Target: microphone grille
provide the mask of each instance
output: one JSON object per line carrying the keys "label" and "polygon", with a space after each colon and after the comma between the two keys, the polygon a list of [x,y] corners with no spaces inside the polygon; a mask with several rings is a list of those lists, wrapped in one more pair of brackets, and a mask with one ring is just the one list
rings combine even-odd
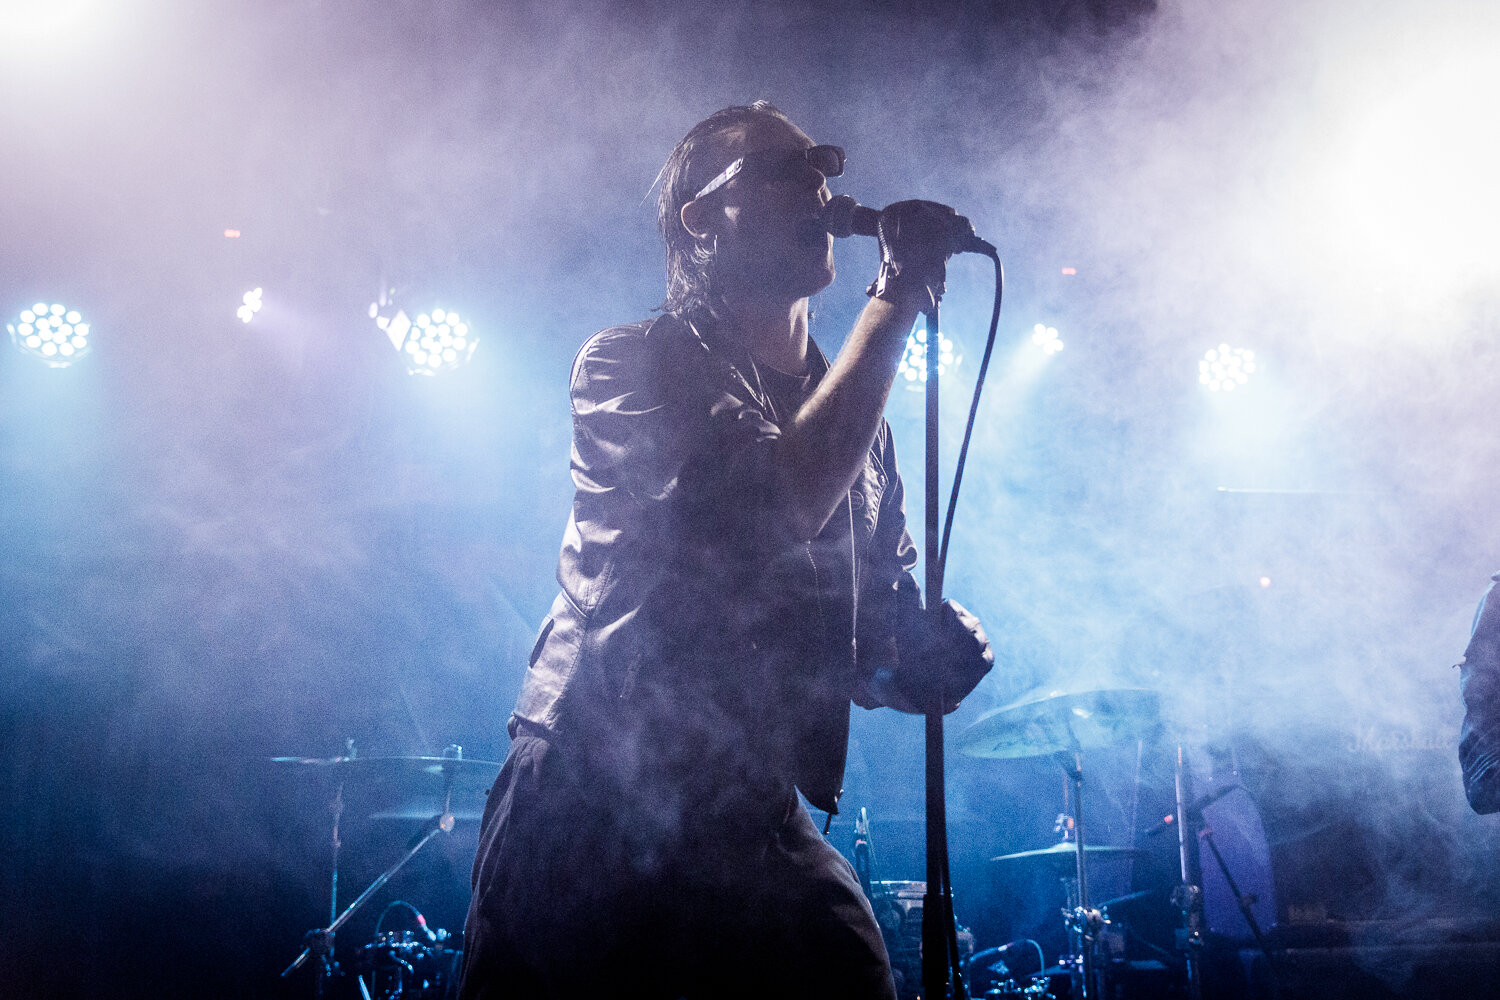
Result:
{"label": "microphone grille", "polygon": [[822,222],[827,231],[837,238],[845,238],[853,235],[853,225],[854,213],[858,205],[855,199],[848,195],[839,195],[832,198],[822,211]]}

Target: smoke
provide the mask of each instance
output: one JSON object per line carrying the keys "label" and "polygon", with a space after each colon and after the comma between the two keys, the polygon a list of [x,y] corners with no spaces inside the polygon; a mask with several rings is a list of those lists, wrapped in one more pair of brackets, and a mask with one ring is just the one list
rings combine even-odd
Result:
{"label": "smoke", "polygon": [[[1452,669],[1495,550],[1485,498],[1494,494],[1495,440],[1486,430],[1481,372],[1493,361],[1493,256],[1479,251],[1493,193],[1469,165],[1494,164],[1496,152],[1470,102],[1495,96],[1496,78],[1479,52],[1497,37],[1494,15],[1477,7],[1386,4],[1356,21],[1337,7],[1256,3],[1197,9],[1168,5],[1105,60],[1078,60],[1076,50],[1041,60],[1037,140],[1022,151],[997,141],[999,170],[969,184],[992,189],[1031,229],[1020,303],[1008,306],[1016,343],[1034,318],[1058,326],[1068,349],[984,412],[969,475],[948,589],[977,605],[1014,671],[988,686],[991,706],[1030,690],[1146,686],[1164,693],[1164,743],[1185,743],[1203,781],[1244,780],[1259,800],[1280,866],[1345,848],[1317,882],[1326,913],[1420,920],[1445,906],[1433,885],[1471,882],[1488,838],[1449,834],[1465,817],[1453,751],[1460,708]],[[1220,343],[1255,348],[1259,370],[1245,392],[1212,398],[1194,383],[1196,359]],[[957,307],[960,336],[978,339],[978,311]],[[1076,265],[1076,290],[1036,272]]]}

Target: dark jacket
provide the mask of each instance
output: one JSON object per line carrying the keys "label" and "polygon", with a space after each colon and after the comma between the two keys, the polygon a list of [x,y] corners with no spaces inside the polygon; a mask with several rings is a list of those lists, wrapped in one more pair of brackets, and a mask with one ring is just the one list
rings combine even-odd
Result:
{"label": "dark jacket", "polygon": [[[898,669],[897,633],[918,609],[914,546],[906,531],[902,488],[888,425],[882,422],[864,468],[843,504],[811,543],[794,539],[779,511],[770,468],[780,435],[777,410],[747,352],[704,322],[690,323],[669,315],[600,332],[585,342],[574,363],[571,381],[575,497],[558,564],[559,592],[537,638],[511,725],[578,747],[621,783],[683,797],[682,809],[732,809],[797,786],[817,808],[836,812],[847,746],[849,702],[878,705],[872,686]],[[828,363],[814,350],[815,376],[821,377]]]}
{"label": "dark jacket", "polygon": [[1500,582],[1500,574],[1496,574],[1476,613],[1472,633],[1461,667],[1461,690],[1466,709],[1460,735],[1459,754],[1466,794],[1473,809],[1480,813],[1500,812],[1500,597],[1495,593]]}

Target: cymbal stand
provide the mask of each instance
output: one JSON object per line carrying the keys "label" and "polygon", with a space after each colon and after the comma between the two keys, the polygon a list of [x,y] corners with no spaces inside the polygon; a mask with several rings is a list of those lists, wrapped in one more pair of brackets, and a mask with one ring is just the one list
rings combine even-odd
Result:
{"label": "cymbal stand", "polygon": [[1202,1000],[1202,982],[1201,967],[1204,944],[1202,929],[1202,890],[1194,877],[1195,867],[1188,827],[1190,816],[1190,800],[1189,777],[1186,772],[1183,746],[1177,748],[1175,775],[1175,801],[1181,883],[1173,890],[1172,901],[1182,914],[1183,926],[1177,931],[1177,944],[1185,959],[1189,1000]]}
{"label": "cymbal stand", "polygon": [[1074,953],[1067,962],[1073,985],[1073,995],[1083,1000],[1090,1000],[1097,996],[1093,953],[1095,936],[1102,924],[1100,911],[1089,907],[1082,797],[1083,775],[1081,748],[1059,753],[1058,758],[1066,776],[1065,796],[1071,807],[1071,832],[1064,826],[1064,838],[1071,837],[1075,851],[1075,891],[1069,893],[1069,905],[1063,914]]}
{"label": "cymbal stand", "polygon": [[854,827],[853,866],[867,899],[874,901],[873,875],[875,864],[867,808],[861,807]]}
{"label": "cymbal stand", "polygon": [[[341,779],[336,787],[330,809],[332,814],[330,900],[329,920],[332,925],[338,918],[338,886],[341,843],[340,825],[344,804],[343,797],[344,783]],[[327,979],[336,973],[335,943],[331,933],[310,940],[319,961],[316,972],[315,996],[320,999],[323,995]],[[352,739],[349,744],[352,757]]]}
{"label": "cymbal stand", "polygon": [[330,922],[338,916],[338,889],[339,859],[341,846],[340,829],[341,816],[344,808],[343,793],[344,783],[341,779],[337,784],[330,808],[332,815],[330,909]]}
{"label": "cymbal stand", "polygon": [[454,826],[455,818],[451,810],[451,798],[453,771],[444,767],[445,792],[442,812],[429,819],[412,839],[404,853],[384,872],[373,881],[346,909],[335,917],[327,927],[314,929],[306,935],[307,944],[299,955],[280,975],[285,978],[305,964],[309,958],[318,957],[315,997],[322,997],[326,979],[337,974],[337,965],[332,961],[333,945],[336,932],[415,855],[437,834],[451,832]]}
{"label": "cymbal stand", "polygon": [[[338,915],[338,891],[341,843],[340,825],[344,806],[344,782],[341,778],[337,783],[329,807],[332,818],[330,846],[331,857],[330,874],[330,898],[329,921],[334,922]],[[328,978],[335,974],[337,969],[333,937],[309,938],[310,946],[318,959],[315,996],[321,998]],[[356,755],[355,740],[347,738],[345,748],[345,758],[354,759]]]}
{"label": "cymbal stand", "polygon": [[1266,961],[1274,996],[1280,994],[1279,974],[1277,962],[1253,911],[1257,896],[1247,896],[1242,893],[1214,839],[1212,829],[1199,811],[1197,815],[1201,822],[1200,840],[1207,844],[1222,875],[1258,946]]}

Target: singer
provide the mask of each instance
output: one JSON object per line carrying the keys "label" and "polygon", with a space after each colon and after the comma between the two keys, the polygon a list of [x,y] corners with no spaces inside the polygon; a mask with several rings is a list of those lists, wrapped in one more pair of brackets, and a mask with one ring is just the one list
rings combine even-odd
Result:
{"label": "singer", "polygon": [[808,298],[834,280],[833,240],[824,221],[828,179],[843,172],[843,150],[816,144],[772,105],[760,102],[722,110],[691,128],[662,170],[658,217],[666,248],[667,294],[656,318],[595,333],[579,350],[571,375],[574,498],[556,572],[561,590],[540,630],[509,727],[513,745],[485,809],[465,938],[462,997],[895,997],[891,969],[877,924],[852,868],[822,837],[796,792],[820,811],[838,811],[851,706],[950,711],[987,673],[994,659],[979,622],[952,601],[935,617],[922,613],[890,430],[881,415],[916,312],[942,291],[947,220],[928,202],[901,202],[881,214],[880,266],[868,304],[831,365],[810,338]]}

